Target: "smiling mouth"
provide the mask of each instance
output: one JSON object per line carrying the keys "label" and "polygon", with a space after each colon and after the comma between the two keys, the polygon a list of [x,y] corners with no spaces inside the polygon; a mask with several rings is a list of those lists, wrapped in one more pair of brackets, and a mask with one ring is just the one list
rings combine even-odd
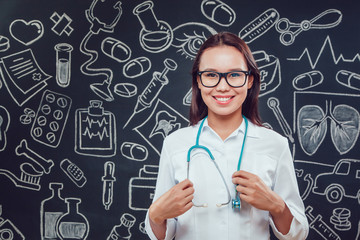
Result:
{"label": "smiling mouth", "polygon": [[232,99],[234,97],[215,97],[214,95],[214,99],[220,102],[226,102]]}

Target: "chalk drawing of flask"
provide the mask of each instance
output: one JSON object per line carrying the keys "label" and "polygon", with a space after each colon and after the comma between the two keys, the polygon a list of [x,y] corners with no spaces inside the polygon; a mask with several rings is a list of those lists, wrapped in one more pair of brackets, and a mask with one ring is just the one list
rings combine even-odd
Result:
{"label": "chalk drawing of flask", "polygon": [[63,214],[67,212],[67,208],[64,199],[60,197],[60,192],[63,187],[63,183],[50,183],[48,188],[52,190],[52,195],[48,198],[42,201],[40,213],[41,217],[41,240],[56,240],[60,239],[57,234],[56,229],[56,225],[57,221]]}
{"label": "chalk drawing of flask", "polygon": [[87,238],[89,231],[89,224],[85,216],[78,211],[78,204],[81,203],[81,199],[77,198],[66,198],[65,201],[67,204],[67,213],[60,217],[57,223],[57,232],[61,240],[68,240],[75,239],[84,240]]}
{"label": "chalk drawing of flask", "polygon": [[134,224],[136,220],[131,214],[126,213],[122,215],[120,219],[120,224],[114,226],[110,234],[107,239],[108,240],[127,240],[131,239],[131,234],[130,229]]}
{"label": "chalk drawing of flask", "polygon": [[57,84],[61,87],[66,87],[68,86],[70,82],[71,72],[71,52],[74,48],[72,46],[66,43],[60,43],[55,46],[56,54],[56,78]]}
{"label": "chalk drawing of flask", "polygon": [[142,26],[142,30],[140,32],[139,38],[141,46],[147,51],[152,53],[156,53],[161,52],[165,50],[170,46],[173,39],[173,33],[172,29],[169,24],[164,21],[157,19],[153,11],[153,1],[146,1],[134,7],[133,14],[137,16]]}

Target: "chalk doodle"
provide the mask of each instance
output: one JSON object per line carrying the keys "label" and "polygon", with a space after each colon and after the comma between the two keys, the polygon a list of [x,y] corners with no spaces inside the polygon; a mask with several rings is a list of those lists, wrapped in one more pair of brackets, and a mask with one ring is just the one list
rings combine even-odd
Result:
{"label": "chalk doodle", "polygon": [[75,151],[79,154],[85,155],[102,157],[113,156],[116,154],[116,125],[115,118],[114,114],[110,112],[105,110],[102,106],[102,101],[95,100],[91,100],[89,108],[79,109],[76,110],[75,128],[76,135],[75,140]]}

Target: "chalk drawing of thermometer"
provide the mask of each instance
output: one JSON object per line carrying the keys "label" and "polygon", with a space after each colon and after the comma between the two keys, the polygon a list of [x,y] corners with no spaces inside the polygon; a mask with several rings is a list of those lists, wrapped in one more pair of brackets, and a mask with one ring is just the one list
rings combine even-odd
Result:
{"label": "chalk drawing of thermometer", "polygon": [[282,112],[279,107],[280,104],[278,99],[273,97],[272,97],[268,99],[267,104],[269,108],[271,108],[275,115],[284,133],[289,139],[292,142],[290,143],[294,143],[294,139],[292,135],[292,131],[289,125],[283,115]]}
{"label": "chalk drawing of thermometer", "polygon": [[[294,23],[290,22],[288,18],[282,18],[276,23],[275,27],[278,32],[281,33],[280,38],[280,42],[286,46],[290,45],[295,42],[295,37],[304,31],[307,31],[311,29],[323,29],[332,28],[336,26],[341,22],[342,18],[342,14],[339,10],[333,9],[328,9],[310,20],[304,20],[300,23]],[[321,19],[324,20],[325,15],[327,20],[332,18],[337,19],[330,23],[322,23]],[[296,28],[293,32],[292,29]]]}

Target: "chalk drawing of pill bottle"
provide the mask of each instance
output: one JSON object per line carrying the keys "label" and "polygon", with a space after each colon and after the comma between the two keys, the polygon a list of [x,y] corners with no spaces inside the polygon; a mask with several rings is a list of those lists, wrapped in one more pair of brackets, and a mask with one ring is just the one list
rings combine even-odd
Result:
{"label": "chalk drawing of pill bottle", "polygon": [[68,86],[70,82],[71,70],[71,52],[74,48],[72,46],[66,43],[60,43],[55,46],[56,54],[56,78],[57,84],[61,87],[66,87]]}
{"label": "chalk drawing of pill bottle", "polygon": [[62,215],[66,213],[67,209],[64,199],[60,196],[60,192],[63,187],[63,183],[50,183],[49,188],[52,192],[50,198],[44,199],[41,203],[40,213],[41,221],[40,225],[41,231],[41,240],[56,240],[60,239],[57,234],[56,229],[56,225],[57,221]]}
{"label": "chalk drawing of pill bottle", "polygon": [[172,29],[168,23],[164,21],[157,19],[153,11],[153,7],[154,3],[151,1],[146,1],[134,7],[133,14],[137,16],[139,20],[142,27],[139,37],[140,43],[144,50],[152,53],[156,53],[161,52],[165,50],[170,46],[173,39],[173,33]]}
{"label": "chalk drawing of pill bottle", "polygon": [[77,198],[66,198],[65,201],[67,204],[67,213],[60,217],[57,223],[57,232],[61,240],[65,240],[76,239],[83,240],[87,238],[89,231],[89,225],[88,221],[85,216],[78,211],[78,206],[80,202],[81,204],[81,199]]}
{"label": "chalk drawing of pill bottle", "polygon": [[136,220],[131,214],[126,213],[122,215],[120,219],[120,224],[114,226],[110,234],[107,239],[108,240],[127,240],[131,239],[131,232],[130,230],[131,228],[134,224]]}

